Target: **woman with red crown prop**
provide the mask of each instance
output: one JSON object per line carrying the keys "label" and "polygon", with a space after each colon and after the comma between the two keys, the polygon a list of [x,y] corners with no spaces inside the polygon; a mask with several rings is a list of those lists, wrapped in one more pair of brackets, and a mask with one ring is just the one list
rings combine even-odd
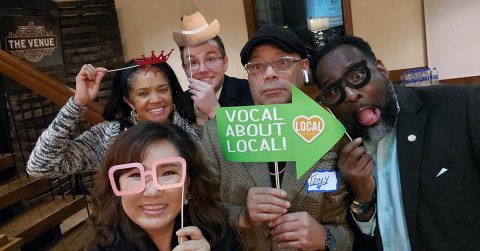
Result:
{"label": "woman with red crown prop", "polygon": [[39,138],[36,145],[31,154],[26,169],[29,174],[36,177],[58,177],[80,172],[89,171],[98,169],[108,147],[121,131],[125,130],[140,122],[151,121],[178,125],[188,133],[196,143],[200,145],[201,129],[196,124],[192,109],[184,102],[183,91],[173,70],[166,62],[174,49],[167,54],[162,51],[158,56],[153,51],[150,57],[146,57],[126,63],[125,67],[110,71],[117,71],[112,82],[111,94],[103,112],[103,116],[106,121],[94,126],[75,139],[71,139],[88,104],[94,101],[100,89],[100,83],[108,70],[102,67],[95,67],[90,64],[84,65],[76,77],[76,87],[75,94],[58,113],[55,119]]}

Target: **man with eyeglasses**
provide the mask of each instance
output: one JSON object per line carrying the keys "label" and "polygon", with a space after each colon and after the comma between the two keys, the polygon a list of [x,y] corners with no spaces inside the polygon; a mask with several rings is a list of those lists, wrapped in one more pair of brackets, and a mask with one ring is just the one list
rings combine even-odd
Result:
{"label": "man with eyeglasses", "polygon": [[[226,161],[222,155],[215,120],[211,120],[204,126],[203,148],[206,161],[220,182],[222,200],[226,205],[232,228],[236,229],[244,250],[350,250],[352,245],[352,234],[349,230],[346,217],[347,209],[347,194],[345,182],[338,176],[338,188],[334,191],[307,191],[306,181],[317,172],[336,169],[337,154],[331,151],[311,167],[305,175],[297,180],[295,170],[295,162],[279,162],[279,169],[281,189],[275,189],[275,180],[274,163],[242,163]],[[292,102],[291,85],[303,86],[305,73],[308,69],[309,63],[304,45],[295,33],[288,29],[279,27],[265,27],[260,30],[246,43],[241,52],[241,59],[248,73],[248,78],[252,97],[256,105],[280,104]],[[302,154],[302,149],[298,149],[298,154]]]}
{"label": "man with eyeglasses", "polygon": [[[220,26],[217,20],[212,21],[208,26],[205,19],[201,13],[196,12],[191,15],[186,15],[182,17],[182,23],[183,29],[181,34],[174,33],[174,39],[179,47],[182,63],[182,65],[189,82],[186,102],[190,103],[195,109],[195,113],[197,120],[197,124],[204,124],[207,120],[215,117],[215,111],[218,106],[237,106],[252,105],[253,103],[248,85],[248,81],[244,79],[240,79],[228,76],[225,73],[228,67],[228,59],[222,39],[218,35]],[[192,43],[195,45],[187,46]]]}
{"label": "man with eyeglasses", "polygon": [[375,56],[367,42],[357,37],[340,37],[331,41],[319,51],[312,67],[320,93],[318,100],[330,109],[344,123],[354,140],[345,146],[338,161],[340,171],[350,185],[353,196],[350,208],[352,220],[361,234],[356,239],[361,250],[479,250],[480,225],[480,195],[480,88],[476,86],[439,86],[408,88],[393,85],[389,78],[389,71]]}

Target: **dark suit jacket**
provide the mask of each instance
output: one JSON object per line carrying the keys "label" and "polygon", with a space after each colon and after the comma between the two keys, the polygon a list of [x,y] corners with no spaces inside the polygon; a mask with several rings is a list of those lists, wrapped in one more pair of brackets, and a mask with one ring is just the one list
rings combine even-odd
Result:
{"label": "dark suit jacket", "polygon": [[[465,87],[451,86],[436,86],[419,88],[395,88],[400,106],[400,111],[396,128],[398,156],[404,207],[410,242],[413,250],[480,250],[480,86]],[[411,134],[417,138],[412,142],[407,139]],[[444,168],[448,170],[439,176],[439,172]],[[377,238],[377,246],[381,248],[380,243]],[[372,246],[363,249],[371,250]]]}
{"label": "dark suit jacket", "polygon": [[[224,107],[241,106],[252,105],[254,104],[251,95],[248,81],[245,79],[240,79],[232,77],[225,75],[223,85],[218,102],[219,101],[220,106]],[[191,97],[192,94],[188,90],[184,92],[185,101],[189,107],[193,107],[194,103]]]}
{"label": "dark suit jacket", "polygon": [[223,107],[254,105],[251,95],[248,81],[245,79],[240,79],[232,77],[225,75],[223,85],[219,99],[219,104]]}

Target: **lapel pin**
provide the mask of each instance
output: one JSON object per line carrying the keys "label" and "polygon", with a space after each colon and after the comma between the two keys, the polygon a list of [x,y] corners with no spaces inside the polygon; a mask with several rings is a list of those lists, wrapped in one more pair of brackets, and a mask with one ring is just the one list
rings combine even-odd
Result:
{"label": "lapel pin", "polygon": [[411,134],[411,136],[410,134],[407,138],[409,142],[414,142],[416,139],[416,135]]}

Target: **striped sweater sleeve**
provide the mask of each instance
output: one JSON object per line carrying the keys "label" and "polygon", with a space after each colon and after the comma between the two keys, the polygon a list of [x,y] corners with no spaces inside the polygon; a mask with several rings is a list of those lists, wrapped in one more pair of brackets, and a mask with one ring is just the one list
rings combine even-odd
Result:
{"label": "striped sweater sleeve", "polygon": [[86,108],[76,105],[71,97],[66,104],[59,112],[54,120],[39,138],[29,158],[26,169],[27,173],[35,177],[58,177],[85,171],[98,170],[108,147],[120,132],[120,122],[112,121],[103,122],[94,126],[74,140],[70,139],[82,116],[83,112]]}

